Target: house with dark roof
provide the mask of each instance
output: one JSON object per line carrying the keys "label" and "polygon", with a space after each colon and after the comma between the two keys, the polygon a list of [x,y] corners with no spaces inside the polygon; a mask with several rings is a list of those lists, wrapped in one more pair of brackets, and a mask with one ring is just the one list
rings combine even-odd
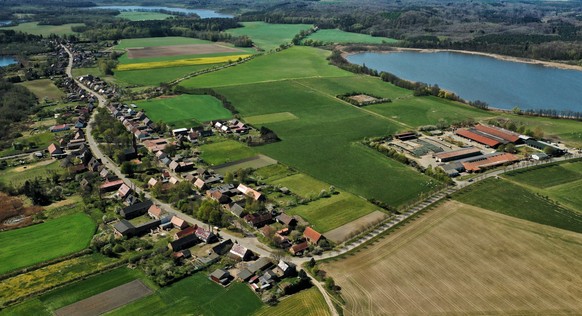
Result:
{"label": "house with dark roof", "polygon": [[131,237],[136,236],[140,236],[149,232],[157,228],[160,224],[160,220],[153,220],[142,224],[138,226],[135,226],[125,219],[122,219],[114,225],[115,233],[119,236]]}
{"label": "house with dark roof", "polygon": [[238,203],[233,203],[229,205],[229,211],[234,215],[238,217],[244,217],[246,213],[245,209]]}
{"label": "house with dark roof", "polygon": [[297,222],[297,220],[293,217],[285,213],[281,213],[280,215],[276,216],[276,221],[284,225],[292,227],[296,226]]}
{"label": "house with dark roof", "polygon": [[254,262],[247,265],[247,270],[254,274],[260,271],[264,271],[265,270],[273,265],[272,261],[268,258],[264,257],[261,257]]}
{"label": "house with dark roof", "polygon": [[247,269],[241,269],[237,275],[237,278],[244,282],[248,281],[254,274]]}
{"label": "house with dark roof", "polygon": [[169,249],[173,251],[177,251],[185,249],[191,247],[195,245],[199,242],[199,239],[194,235],[189,235],[182,238],[173,241],[168,244]]}
{"label": "house with dark roof", "polygon": [[249,214],[244,217],[245,220],[248,224],[253,226],[259,228],[263,226],[272,222],[273,217],[271,213],[267,212],[268,213],[257,213]]}
{"label": "house with dark roof", "polygon": [[142,215],[146,213],[150,207],[151,206],[153,205],[152,201],[148,200],[147,201],[134,204],[127,207],[121,210],[120,215],[126,219],[131,219]]}
{"label": "house with dark roof", "polygon": [[309,245],[307,241],[304,241],[304,242],[297,244],[294,245],[289,248],[290,253],[293,255],[301,255],[305,250],[309,248]]}
{"label": "house with dark roof", "polygon": [[234,244],[232,241],[233,240],[228,239],[216,245],[212,248],[212,251],[218,255],[223,255],[229,252],[232,248]]}
{"label": "house with dark roof", "polygon": [[216,269],[212,274],[210,274],[209,278],[213,281],[224,286],[228,284],[231,280],[232,278],[229,272],[225,270],[220,269]]}

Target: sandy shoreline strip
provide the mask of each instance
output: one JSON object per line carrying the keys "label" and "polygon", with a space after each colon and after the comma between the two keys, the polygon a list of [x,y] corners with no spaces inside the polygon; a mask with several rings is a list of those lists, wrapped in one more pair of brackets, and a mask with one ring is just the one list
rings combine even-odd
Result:
{"label": "sandy shoreline strip", "polygon": [[406,48],[394,47],[394,50],[382,50],[378,51],[372,50],[367,50],[352,52],[346,52],[342,50],[342,55],[344,58],[351,55],[368,52],[381,53],[389,53],[409,51],[424,53],[449,52],[483,56],[493,58],[500,60],[538,65],[542,66],[561,69],[582,71],[582,66],[572,65],[556,62],[544,61],[532,59],[509,56],[497,54],[480,52],[459,50],[447,49],[428,49]]}

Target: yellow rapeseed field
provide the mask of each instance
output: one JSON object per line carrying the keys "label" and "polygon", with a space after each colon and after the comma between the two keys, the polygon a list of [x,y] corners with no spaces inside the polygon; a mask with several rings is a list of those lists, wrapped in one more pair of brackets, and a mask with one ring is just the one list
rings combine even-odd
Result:
{"label": "yellow rapeseed field", "polygon": [[251,56],[250,54],[244,54],[242,55],[238,55],[222,56],[212,57],[196,58],[182,59],[170,61],[164,61],[141,63],[123,64],[117,66],[117,70],[121,71],[130,70],[142,70],[147,69],[162,68],[175,67],[196,65],[225,63],[229,61],[236,61],[240,58],[243,59],[247,58]]}

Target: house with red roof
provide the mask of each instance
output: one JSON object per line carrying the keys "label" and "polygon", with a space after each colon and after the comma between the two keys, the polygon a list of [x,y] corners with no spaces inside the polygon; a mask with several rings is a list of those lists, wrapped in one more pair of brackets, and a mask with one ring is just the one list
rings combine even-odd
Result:
{"label": "house with red roof", "polygon": [[305,230],[303,235],[309,243],[313,244],[317,244],[318,242],[324,238],[323,235],[316,231],[310,227],[307,227]]}

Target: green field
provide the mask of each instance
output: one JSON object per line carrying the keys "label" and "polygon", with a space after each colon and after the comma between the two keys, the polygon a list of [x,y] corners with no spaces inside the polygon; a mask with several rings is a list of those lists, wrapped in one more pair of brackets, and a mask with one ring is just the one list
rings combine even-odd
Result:
{"label": "green field", "polygon": [[326,43],[355,43],[374,44],[391,43],[395,43],[399,41],[393,38],[379,37],[374,37],[366,34],[347,32],[337,29],[321,29],[307,37],[306,39],[309,39],[318,41],[322,41]]}
{"label": "green field", "polygon": [[302,30],[306,30],[311,28],[314,26],[307,24],[271,24],[263,22],[241,22],[245,27],[227,30],[227,32],[235,36],[241,36],[245,35],[251,38],[255,45],[267,51],[279,47],[281,44],[290,43],[296,34],[297,34]]}
{"label": "green field", "polygon": [[166,46],[179,45],[202,44],[207,44],[212,42],[204,40],[192,38],[182,37],[151,37],[147,38],[143,38],[125,39],[119,41],[118,45],[115,46],[116,49],[137,48],[142,47],[151,47]]}
{"label": "green field", "polygon": [[26,181],[35,179],[36,178],[45,178],[50,176],[55,173],[62,173],[65,169],[61,167],[59,161],[54,161],[47,165],[39,166],[29,165],[26,169],[22,170],[23,166],[17,167],[8,168],[4,170],[0,171],[0,182],[11,185],[17,187],[25,183]]}
{"label": "green field", "polygon": [[157,86],[161,83],[169,82],[195,72],[214,67],[220,66],[225,64],[212,64],[210,65],[194,65],[190,66],[174,67],[155,69],[134,70],[120,71],[115,71],[114,77],[118,80],[128,84],[148,86]]}
{"label": "green field", "polygon": [[[562,184],[582,179],[582,174],[578,172],[565,168],[560,164],[553,164],[514,171],[508,173],[505,175],[513,180],[532,186],[539,188],[547,188]],[[579,161],[577,164],[582,165]]]}
{"label": "green field", "polygon": [[125,11],[120,13],[117,17],[130,20],[131,21],[135,21],[158,20],[164,20],[170,17],[172,17],[172,15],[162,13],[158,12],[150,12],[130,11]]}
{"label": "green field", "polygon": [[18,84],[24,86],[28,89],[42,102],[46,98],[50,100],[54,100],[57,101],[61,99],[65,94],[57,87],[54,84],[51,79],[40,79],[32,81],[26,81]]}
{"label": "green field", "polygon": [[21,23],[17,26],[5,27],[0,27],[0,30],[12,30],[24,32],[36,35],[48,36],[52,34],[62,35],[69,34],[74,34],[70,27],[77,26],[83,26],[83,23],[78,23],[58,25],[38,25],[38,22],[29,22],[27,23]]}
{"label": "green field", "polygon": [[148,297],[138,300],[110,313],[110,315],[251,315],[263,305],[259,298],[246,284],[237,282],[234,283],[225,288],[209,280],[204,272],[199,272],[192,276],[166,287],[160,289],[154,294]]}
{"label": "green field", "polygon": [[13,270],[21,268],[69,254],[83,249],[88,246],[89,242],[95,231],[95,223],[86,214],[77,214],[58,218],[45,223],[0,233],[0,261],[2,264],[0,267],[0,274]]}
{"label": "green field", "polygon": [[299,119],[262,123],[267,127],[275,131],[283,141],[256,148],[261,152],[317,179],[366,198],[374,198],[396,206],[402,205],[417,197],[422,192],[434,189],[438,185],[435,181],[358,143],[366,137],[389,135],[406,127],[390,118],[386,118],[362,108],[358,108],[337,99],[335,95],[354,91],[351,81],[360,89],[375,95],[395,97],[409,95],[409,92],[367,76],[357,76],[329,65],[325,59],[329,52],[307,47],[293,47],[276,54],[260,57],[236,67],[191,79],[182,84],[189,86],[218,86],[214,89],[229,99],[243,117],[259,117],[288,112]]}
{"label": "green field", "polygon": [[482,118],[495,116],[494,114],[465,105],[440,98],[434,97],[409,97],[395,100],[391,103],[376,104],[365,107],[374,112],[404,123],[410,126],[415,127],[426,125],[436,125],[441,119],[448,123],[465,120],[471,118],[478,120]]}
{"label": "green field", "polygon": [[52,315],[55,310],[124,284],[143,277],[142,271],[125,268],[119,268],[114,270],[97,275],[49,292],[38,297],[0,312],[0,315]]}
{"label": "green field", "polygon": [[330,315],[328,307],[322,295],[315,286],[311,288],[300,292],[285,298],[282,300],[274,307],[266,306],[262,307],[254,316],[289,316],[293,315],[310,316],[325,316]]}
{"label": "green field", "polygon": [[231,118],[232,114],[227,109],[223,107],[221,102],[217,99],[211,96],[205,95],[184,95],[174,96],[176,97],[151,99],[146,101],[134,102],[139,108],[144,109],[149,118],[156,122],[162,121],[167,124],[173,127],[178,128],[186,127],[187,128],[199,125],[203,122],[214,120]]}
{"label": "green field", "polygon": [[304,174],[299,173],[293,175],[276,180],[271,182],[272,184],[281,186],[282,187],[286,187],[291,190],[291,192],[296,194],[304,198],[311,196],[317,196],[323,190],[327,191],[330,187],[330,185],[326,183],[317,180]]}
{"label": "green field", "polygon": [[240,85],[263,82],[268,82],[292,79],[330,77],[353,76],[351,73],[329,65],[325,58],[329,55],[328,51],[306,47],[293,47],[279,53],[264,56],[260,56],[249,62],[224,70],[196,77],[182,82],[181,85],[188,87],[214,87]]}
{"label": "green field", "polygon": [[578,213],[559,205],[544,195],[537,194],[521,186],[505,180],[490,178],[475,184],[455,195],[454,198],[462,202],[504,214],[538,223],[572,231],[582,233],[582,214]]}
{"label": "green field", "polygon": [[287,112],[279,112],[281,113],[276,113],[260,115],[245,117],[244,119],[247,123],[255,125],[261,125],[265,124],[278,122],[298,119],[293,113]]}
{"label": "green field", "polygon": [[231,140],[225,140],[200,146],[201,153],[201,158],[206,162],[213,166],[219,165],[230,162],[235,162],[235,161],[251,157],[256,155],[255,151],[249,147],[237,141]]}
{"label": "green field", "polygon": [[309,222],[311,227],[321,233],[325,233],[355,220],[361,217],[379,209],[378,207],[361,198],[345,192],[341,192],[340,194],[334,195],[329,198],[325,198],[319,199],[306,205],[301,205],[291,209],[287,210],[287,213],[300,216]]}
{"label": "green field", "polygon": [[[26,135],[28,133],[14,140],[14,142],[21,143],[27,145],[34,143],[37,147],[39,151],[45,150],[51,143],[57,140],[56,136],[58,136],[62,133],[54,133],[47,131],[48,132],[43,132],[32,135]],[[20,150],[16,150],[12,147],[5,149],[0,151],[0,157],[2,157],[17,154],[21,152]],[[5,177],[2,175],[6,173],[4,171],[0,171],[0,182]],[[43,122],[42,120],[38,122]],[[7,177],[11,178],[10,176]]]}

